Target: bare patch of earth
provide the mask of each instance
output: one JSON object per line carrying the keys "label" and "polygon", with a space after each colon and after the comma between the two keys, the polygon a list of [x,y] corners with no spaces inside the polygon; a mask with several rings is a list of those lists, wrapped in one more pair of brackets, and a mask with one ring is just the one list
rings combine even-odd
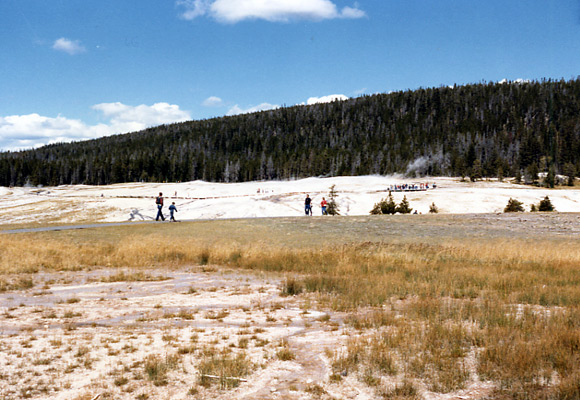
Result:
{"label": "bare patch of earth", "polygon": [[[362,333],[345,326],[343,313],[316,310],[316,300],[310,296],[281,296],[280,286],[283,277],[228,271],[209,266],[166,271],[153,270],[145,272],[146,281],[115,281],[116,271],[104,270],[58,273],[43,273],[34,275],[36,285],[32,289],[0,293],[0,399],[272,399],[378,399],[376,392],[362,382],[356,374],[346,374],[338,380],[332,378],[330,352],[344,347],[349,339]],[[199,369],[202,359],[227,353],[232,355],[245,354],[251,371],[249,375],[225,382],[235,387],[221,387],[219,382],[203,385]],[[476,376],[464,391],[443,395],[420,390],[425,399],[481,398],[489,393],[490,385],[478,381]],[[151,373],[151,360],[157,360],[157,366],[165,368],[156,379]]]}

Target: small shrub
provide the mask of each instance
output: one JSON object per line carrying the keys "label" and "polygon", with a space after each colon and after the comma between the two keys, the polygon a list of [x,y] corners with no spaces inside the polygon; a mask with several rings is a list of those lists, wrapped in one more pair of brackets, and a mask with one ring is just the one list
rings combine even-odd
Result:
{"label": "small shrub", "polygon": [[295,355],[290,348],[287,342],[283,341],[281,349],[280,348],[276,354],[276,356],[282,361],[291,361],[295,359],[296,357]]}
{"label": "small shrub", "polygon": [[156,355],[151,355],[146,358],[144,365],[144,368],[149,380],[152,381],[155,386],[165,386],[168,382],[166,376],[169,371],[176,368],[180,358],[176,355],[169,355],[164,358],[162,358]]}
{"label": "small shrub", "polygon": [[411,208],[405,194],[405,196],[404,195],[403,199],[400,204],[396,207],[396,212],[403,214],[409,214],[414,209],[412,208]]}
{"label": "small shrub", "polygon": [[383,199],[374,205],[373,209],[369,213],[373,215],[390,214],[395,214],[397,211],[397,206],[393,199],[391,191],[390,190],[387,199]]}
{"label": "small shrub", "polygon": [[524,212],[524,210],[523,203],[515,199],[511,198],[510,198],[505,208],[504,209],[504,213],[515,212]]}
{"label": "small shrub", "polygon": [[381,199],[381,201],[377,203],[376,202],[370,212],[371,215],[381,215],[382,213],[381,207],[381,203],[384,202],[384,199]]}
{"label": "small shrub", "polygon": [[539,204],[538,209],[541,212],[548,212],[555,211],[555,209],[548,196],[547,196],[542,200],[541,200]]}

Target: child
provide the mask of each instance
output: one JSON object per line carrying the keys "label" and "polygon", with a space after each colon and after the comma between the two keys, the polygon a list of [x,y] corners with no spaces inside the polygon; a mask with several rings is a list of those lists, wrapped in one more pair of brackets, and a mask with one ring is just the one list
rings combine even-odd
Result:
{"label": "child", "polygon": [[175,205],[175,202],[171,202],[173,203],[169,206],[170,216],[170,221],[176,222],[174,221],[176,221],[174,217],[174,212],[177,212],[177,209]]}

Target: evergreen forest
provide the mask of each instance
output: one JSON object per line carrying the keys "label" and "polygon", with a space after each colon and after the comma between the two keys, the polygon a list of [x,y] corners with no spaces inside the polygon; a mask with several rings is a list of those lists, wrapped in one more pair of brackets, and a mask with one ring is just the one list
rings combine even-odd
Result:
{"label": "evergreen forest", "polygon": [[576,176],[580,170],[580,78],[573,80],[548,80],[528,82],[482,83],[461,86],[430,88],[372,95],[320,104],[295,106],[254,113],[158,126],[142,131],[79,142],[55,144],[25,151],[0,153],[0,186],[80,184],[108,184],[139,181],[150,182],[205,180],[215,182],[233,182],[327,176],[403,173],[413,176],[465,176],[473,178],[536,175],[541,172]]}

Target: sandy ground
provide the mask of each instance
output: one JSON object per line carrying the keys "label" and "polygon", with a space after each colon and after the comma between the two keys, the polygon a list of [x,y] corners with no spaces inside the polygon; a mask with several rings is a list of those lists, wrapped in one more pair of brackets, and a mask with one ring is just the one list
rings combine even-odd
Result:
{"label": "sandy ground", "polygon": [[406,195],[412,208],[421,213],[428,213],[430,204],[435,203],[441,213],[493,213],[502,212],[510,197],[522,201],[528,211],[531,203],[537,204],[547,195],[559,212],[580,212],[580,190],[572,188],[546,189],[495,181],[462,182],[457,178],[435,178],[411,179],[395,176],[364,176],[359,177],[310,178],[292,181],[282,181],[235,183],[210,183],[199,181],[182,183],[150,184],[131,183],[106,186],[76,186],[8,188],[0,187],[0,224],[47,222],[58,223],[135,221],[154,220],[157,210],[153,200],[160,191],[166,196],[164,212],[167,217],[169,204],[175,201],[178,211],[176,217],[182,220],[228,218],[274,217],[303,215],[304,198],[308,192],[313,200],[315,216],[320,214],[320,202],[323,196],[328,199],[329,188],[334,184],[339,196],[337,199],[341,215],[368,215],[374,204],[386,196],[390,185],[430,183],[430,190],[415,192],[394,192],[394,199],[398,204]]}

